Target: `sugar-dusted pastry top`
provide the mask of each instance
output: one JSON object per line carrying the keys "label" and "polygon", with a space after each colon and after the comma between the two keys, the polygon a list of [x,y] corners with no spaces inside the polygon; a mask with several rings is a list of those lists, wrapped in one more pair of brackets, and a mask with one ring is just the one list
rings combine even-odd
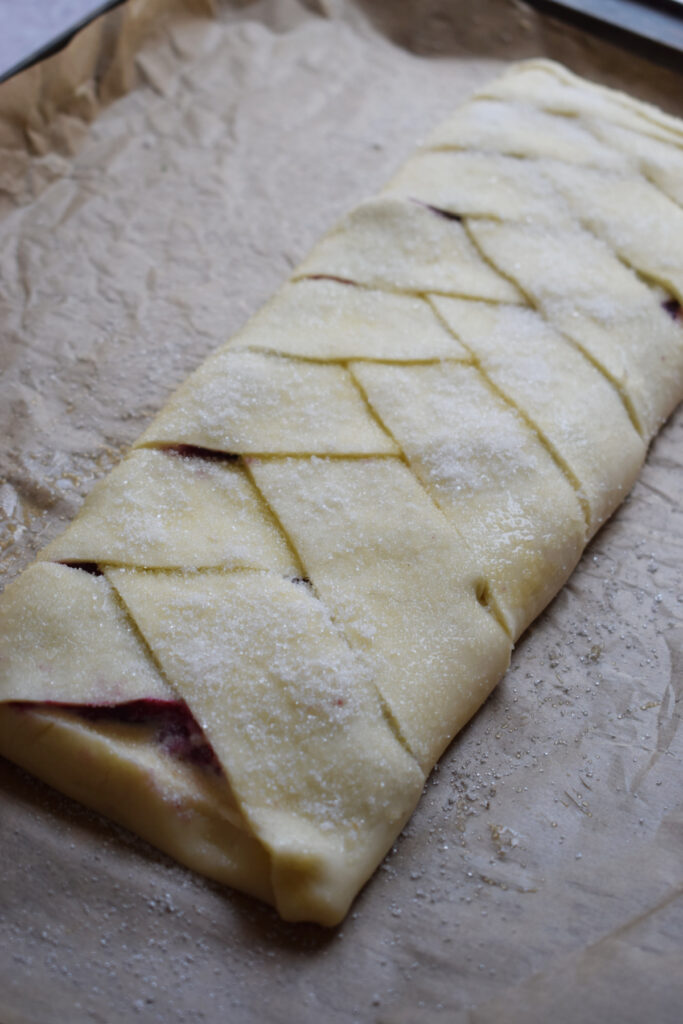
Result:
{"label": "sugar-dusted pastry top", "polygon": [[586,82],[548,61],[518,64],[467,103],[401,168],[382,194],[351,211],[318,245],[271,301],[179,388],[120,465],[92,491],[78,517],[0,599],[0,751],[68,793],[127,825],[198,871],[271,902],[288,919],[338,923],[406,821],[437,758],[502,677],[516,639],[566,581],[589,539],[628,493],[655,432],[683,395],[683,125],[655,109]]}

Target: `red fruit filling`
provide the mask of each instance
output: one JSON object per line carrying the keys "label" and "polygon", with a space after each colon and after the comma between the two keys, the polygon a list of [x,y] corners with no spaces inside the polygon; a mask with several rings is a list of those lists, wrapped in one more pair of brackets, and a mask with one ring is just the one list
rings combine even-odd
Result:
{"label": "red fruit filling", "polygon": [[95,562],[88,562],[63,561],[58,563],[70,568],[77,569],[88,573],[94,576],[102,576],[103,572]]}
{"label": "red fruit filling", "polygon": [[350,279],[334,275],[322,274],[314,274],[310,275],[307,275],[306,280],[327,280],[351,286],[356,286],[356,282]]}
{"label": "red fruit filling", "polygon": [[179,443],[181,444],[166,445],[160,449],[165,453],[183,458],[198,458],[233,462],[238,460],[240,456],[236,454],[218,450],[214,450],[192,445]]}
{"label": "red fruit filling", "polygon": [[427,209],[433,213],[448,220],[459,222],[463,220],[462,216],[454,212],[443,209],[413,197],[411,197],[411,201]]}
{"label": "red fruit filling", "polygon": [[[154,730],[155,741],[172,757],[212,771],[222,775],[222,767],[211,745],[185,702],[181,701],[165,701],[157,699],[139,699],[120,704],[108,705],[75,705],[59,702],[45,702],[39,706],[54,707],[69,711],[90,722],[119,722],[133,725],[138,724]],[[37,707],[28,702],[21,702],[16,705],[28,709]]]}
{"label": "red fruit filling", "polygon": [[672,319],[683,323],[683,308],[680,302],[675,298],[672,297],[662,302],[662,306]]}

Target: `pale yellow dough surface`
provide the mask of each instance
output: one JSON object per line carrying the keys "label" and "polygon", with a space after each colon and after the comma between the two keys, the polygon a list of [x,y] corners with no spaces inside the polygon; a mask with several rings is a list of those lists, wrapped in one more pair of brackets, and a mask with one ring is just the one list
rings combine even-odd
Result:
{"label": "pale yellow dough surface", "polygon": [[369,673],[331,620],[323,604],[304,586],[261,572],[201,575],[155,574],[119,568],[109,573],[166,674],[192,709],[226,771],[240,807],[253,832],[272,856],[272,883],[278,909],[289,918],[322,917],[330,925],[343,914],[357,888],[359,875],[366,877],[386,851],[395,830],[402,825],[424,785],[424,775],[390,730]]}
{"label": "pale yellow dough surface", "polygon": [[[4,593],[0,602],[0,751],[59,788],[134,830],[193,869],[268,901],[286,918],[335,925],[399,834],[440,754],[506,671],[513,643],[566,581],[587,542],[631,488],[652,436],[683,395],[682,125],[658,110],[587,83],[548,61],[531,61],[511,69],[467,103],[398,171],[381,196],[360,204],[323,238],[270,302],[178,388],[123,462],[93,490],[73,524]],[[214,761],[162,743],[164,713],[183,716],[190,736]]]}
{"label": "pale yellow dough surface", "polygon": [[532,222],[516,223],[479,219],[472,222],[471,233],[484,252],[518,283],[545,317],[586,355],[619,391],[636,428],[647,443],[679,401],[683,384],[683,344],[680,327],[663,309],[660,294],[649,287],[609,249],[608,245],[577,224],[563,223],[553,227]]}
{"label": "pale yellow dough surface", "polygon": [[224,779],[215,779],[160,752],[149,728],[99,723],[97,729],[68,711],[39,706],[30,710],[7,704],[0,705],[0,741],[4,753],[31,773],[51,783],[67,795],[104,814],[142,836],[194,870],[267,901],[274,902],[268,853],[247,828]]}
{"label": "pale yellow dough surface", "polygon": [[400,443],[415,473],[461,536],[488,585],[490,593],[510,635],[516,639],[564,583],[584,549],[585,523],[576,493],[532,429],[493,389],[474,366],[443,363],[409,369],[360,363],[353,368],[368,397]]}
{"label": "pale yellow dough surface", "polygon": [[552,225],[567,214],[557,199],[553,188],[534,163],[499,154],[441,151],[419,153],[407,162],[387,187],[388,192],[415,199],[458,216],[487,216],[504,221],[529,220]]}
{"label": "pale yellow dough surface", "polygon": [[230,349],[264,350],[282,355],[334,362],[353,359],[409,362],[447,358],[468,360],[470,356],[466,349],[440,321],[425,299],[418,296],[358,287],[332,279],[305,278],[292,284],[285,285],[262,310],[258,312],[230,343]]}
{"label": "pale yellow dough surface", "polygon": [[422,204],[402,198],[383,196],[360,205],[338,224],[314,249],[295,274],[295,278],[318,276],[336,277],[372,288],[419,294],[430,292],[508,302],[523,301],[518,289],[489,266],[475,248],[462,225],[452,219],[437,216]]}
{"label": "pale yellow dough surface", "polygon": [[507,666],[511,641],[491,612],[481,605],[486,597],[486,576],[458,535],[452,530],[421,485],[401,460],[290,459],[253,461],[251,466],[256,482],[279,517],[334,619],[344,623],[350,645],[363,654],[372,677],[410,751],[428,771],[457,730],[471,717]]}
{"label": "pale yellow dough surface", "polygon": [[40,554],[38,558],[76,563],[81,562],[136,565],[149,568],[203,568],[210,567],[271,569],[295,575],[300,565],[242,465],[190,454],[181,455],[165,450],[136,449],[92,490],[75,522]]}
{"label": "pale yellow dough surface", "polygon": [[[635,480],[646,453],[645,444],[633,426],[624,405],[615,390],[567,340],[534,311],[514,306],[486,304],[434,297],[432,301],[443,317],[465,342],[490,382],[531,424],[569,480],[574,484],[576,495],[584,510],[588,535],[592,535],[611,513]],[[554,507],[550,498],[545,506],[549,511]],[[558,404],[557,395],[561,389],[562,403]]]}
{"label": "pale yellow dough surface", "polygon": [[483,153],[497,153],[522,159],[537,158],[549,158],[572,164],[582,164],[606,168],[620,168],[627,162],[623,155],[600,141],[582,124],[571,118],[557,117],[526,102],[505,102],[493,99],[481,99],[478,103],[468,103],[434,131],[425,144],[425,150],[473,150]]}
{"label": "pale yellow dough surface", "polygon": [[177,391],[138,442],[138,446],[161,444],[182,444],[237,454],[298,453],[340,454],[350,452],[361,454],[395,454],[397,448],[367,410],[345,367],[312,363],[275,357],[263,353],[223,349],[211,356]]}
{"label": "pale yellow dough surface", "polygon": [[11,680],[11,691],[2,697],[16,701],[57,701],[71,704],[118,703],[144,698],[173,699],[173,694],[159,674],[149,653],[106,580],[58,564],[38,563],[31,566],[5,590],[0,606],[0,667],[4,684]]}

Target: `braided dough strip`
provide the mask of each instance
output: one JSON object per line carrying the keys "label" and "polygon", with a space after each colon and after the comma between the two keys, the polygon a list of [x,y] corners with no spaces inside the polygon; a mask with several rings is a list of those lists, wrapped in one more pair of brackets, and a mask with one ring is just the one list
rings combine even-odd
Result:
{"label": "braided dough strip", "polygon": [[381,196],[360,205],[323,239],[268,305],[182,385],[120,465],[94,489],[74,522],[0,599],[0,751],[67,793],[123,823],[192,868],[270,902],[288,919],[336,924],[397,836],[419,798],[428,771],[505,672],[514,641],[568,578],[589,539],[622,500],[635,479],[652,436],[683,395],[683,231],[683,125],[653,108],[583,81],[548,61],[531,61],[512,68],[458,111],[398,173]]}

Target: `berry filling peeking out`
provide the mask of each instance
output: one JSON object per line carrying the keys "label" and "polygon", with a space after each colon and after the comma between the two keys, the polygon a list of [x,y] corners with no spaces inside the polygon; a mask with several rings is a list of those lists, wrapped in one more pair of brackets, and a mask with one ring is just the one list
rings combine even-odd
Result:
{"label": "berry filling peeking out", "polygon": [[672,297],[662,302],[662,306],[672,319],[679,322],[683,322],[683,308],[680,302],[675,298]]}
{"label": "berry filling peeking out", "polygon": [[222,774],[222,767],[211,745],[187,705],[182,701],[167,701],[156,699],[139,699],[120,704],[108,705],[75,705],[58,702],[42,702],[39,706],[24,701],[16,705],[28,709],[35,707],[52,707],[71,712],[92,723],[105,722],[139,725],[154,732],[154,739],[165,752],[176,759],[211,771],[218,775]]}

